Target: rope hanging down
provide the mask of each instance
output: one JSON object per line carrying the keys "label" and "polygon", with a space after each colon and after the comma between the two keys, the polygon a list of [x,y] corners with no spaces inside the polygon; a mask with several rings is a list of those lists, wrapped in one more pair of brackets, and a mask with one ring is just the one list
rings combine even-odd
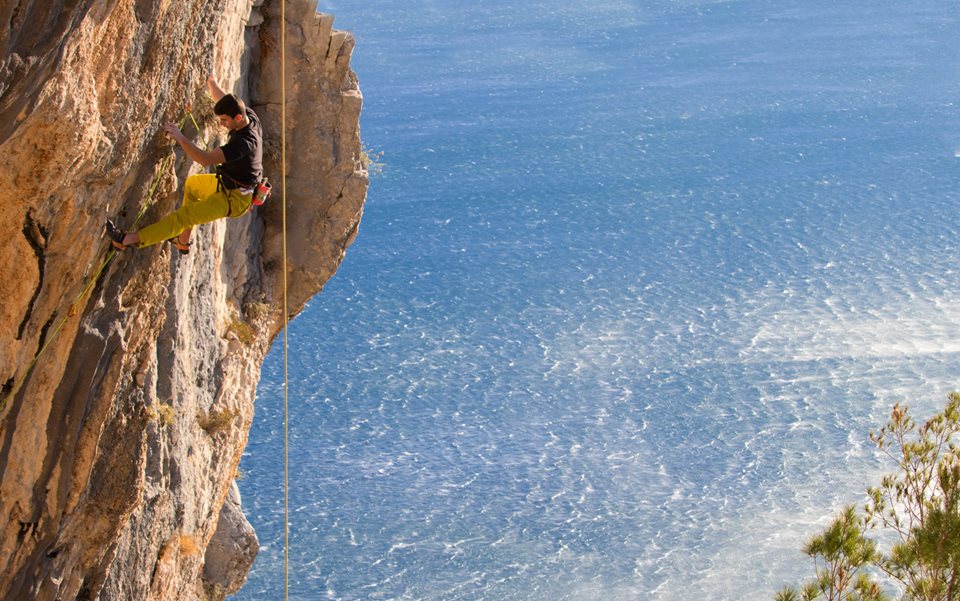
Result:
{"label": "rope hanging down", "polygon": [[289,536],[289,444],[288,425],[289,421],[288,400],[289,379],[288,374],[288,338],[287,334],[288,318],[287,277],[287,239],[286,216],[286,87],[286,20],[285,16],[286,0],[281,0],[281,145],[281,178],[282,232],[283,310],[283,369],[284,379],[283,394],[284,466],[284,600],[289,601],[289,557],[290,553]]}
{"label": "rope hanging down", "polygon": [[[14,398],[30,374],[40,358],[61,332],[68,319],[76,315],[78,309],[85,296],[92,289],[99,277],[119,252],[111,247],[105,259],[96,270],[70,304],[66,313],[60,318],[28,365],[7,395],[0,399],[0,412],[4,411],[8,402]],[[169,167],[175,155],[171,152],[164,159],[151,185],[148,193],[131,227],[135,226],[153,203],[153,197],[157,190],[163,175]],[[179,123],[179,129],[184,128],[188,117],[199,134],[201,130],[188,106],[184,116]]]}

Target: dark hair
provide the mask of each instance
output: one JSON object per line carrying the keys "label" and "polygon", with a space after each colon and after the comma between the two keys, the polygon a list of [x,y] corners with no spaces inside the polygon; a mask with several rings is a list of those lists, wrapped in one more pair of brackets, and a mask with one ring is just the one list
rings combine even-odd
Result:
{"label": "dark hair", "polygon": [[233,118],[237,116],[241,116],[245,114],[245,106],[242,100],[231,94],[226,94],[218,100],[214,106],[214,113],[217,115],[224,115]]}

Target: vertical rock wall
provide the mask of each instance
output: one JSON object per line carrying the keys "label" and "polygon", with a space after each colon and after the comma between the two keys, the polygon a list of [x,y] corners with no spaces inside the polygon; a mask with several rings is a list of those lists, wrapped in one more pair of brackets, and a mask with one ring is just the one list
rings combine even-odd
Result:
{"label": "vertical rock wall", "polygon": [[[163,0],[68,0],[53,4],[40,0],[0,0],[0,61],[0,162],[7,184],[0,188],[0,259],[6,287],[0,315],[0,599],[191,599],[234,591],[256,544],[233,503],[206,558],[251,425],[255,389],[264,355],[282,323],[279,179],[280,113],[280,0],[202,0],[186,3]],[[361,161],[358,125],[361,97],[349,65],[353,38],[331,29],[332,17],[316,15],[314,0],[287,0],[287,196],[289,236],[298,242],[289,255],[290,311],[294,315],[335,271],[358,228],[367,181]],[[198,227],[190,255],[180,256],[167,245],[123,253],[94,278],[108,251],[101,226],[108,215],[131,227],[152,184],[157,189],[141,223],[148,222],[179,204],[178,185],[198,168],[176,152],[176,162],[164,162],[172,148],[160,133],[163,122],[179,119],[188,103],[202,120],[210,109],[202,81],[211,70],[256,108],[265,125],[268,151],[264,166],[278,187],[272,204],[243,217]],[[223,133],[210,126],[202,136],[212,141]]]}

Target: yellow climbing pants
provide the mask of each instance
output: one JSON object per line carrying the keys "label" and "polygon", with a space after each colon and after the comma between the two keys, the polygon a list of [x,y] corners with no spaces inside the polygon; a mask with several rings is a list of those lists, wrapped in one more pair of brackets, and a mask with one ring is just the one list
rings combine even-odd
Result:
{"label": "yellow climbing pants", "polygon": [[184,193],[182,205],[175,211],[167,215],[158,221],[139,230],[140,244],[141,248],[165,241],[192,227],[226,217],[238,217],[246,213],[251,206],[252,194],[243,194],[238,190],[217,189],[217,177],[213,174],[199,174],[188,177],[184,185]]}

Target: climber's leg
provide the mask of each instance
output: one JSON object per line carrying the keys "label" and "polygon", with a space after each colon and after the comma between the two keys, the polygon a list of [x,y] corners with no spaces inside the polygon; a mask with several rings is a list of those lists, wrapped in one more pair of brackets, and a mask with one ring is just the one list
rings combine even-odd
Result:
{"label": "climber's leg", "polygon": [[229,191],[217,189],[217,177],[212,174],[199,174],[188,177],[184,185],[184,195],[181,207],[158,221],[139,230],[137,244],[141,248],[162,242],[174,237],[179,237],[179,243],[189,243],[189,232],[194,226],[214,221],[230,215]]}

